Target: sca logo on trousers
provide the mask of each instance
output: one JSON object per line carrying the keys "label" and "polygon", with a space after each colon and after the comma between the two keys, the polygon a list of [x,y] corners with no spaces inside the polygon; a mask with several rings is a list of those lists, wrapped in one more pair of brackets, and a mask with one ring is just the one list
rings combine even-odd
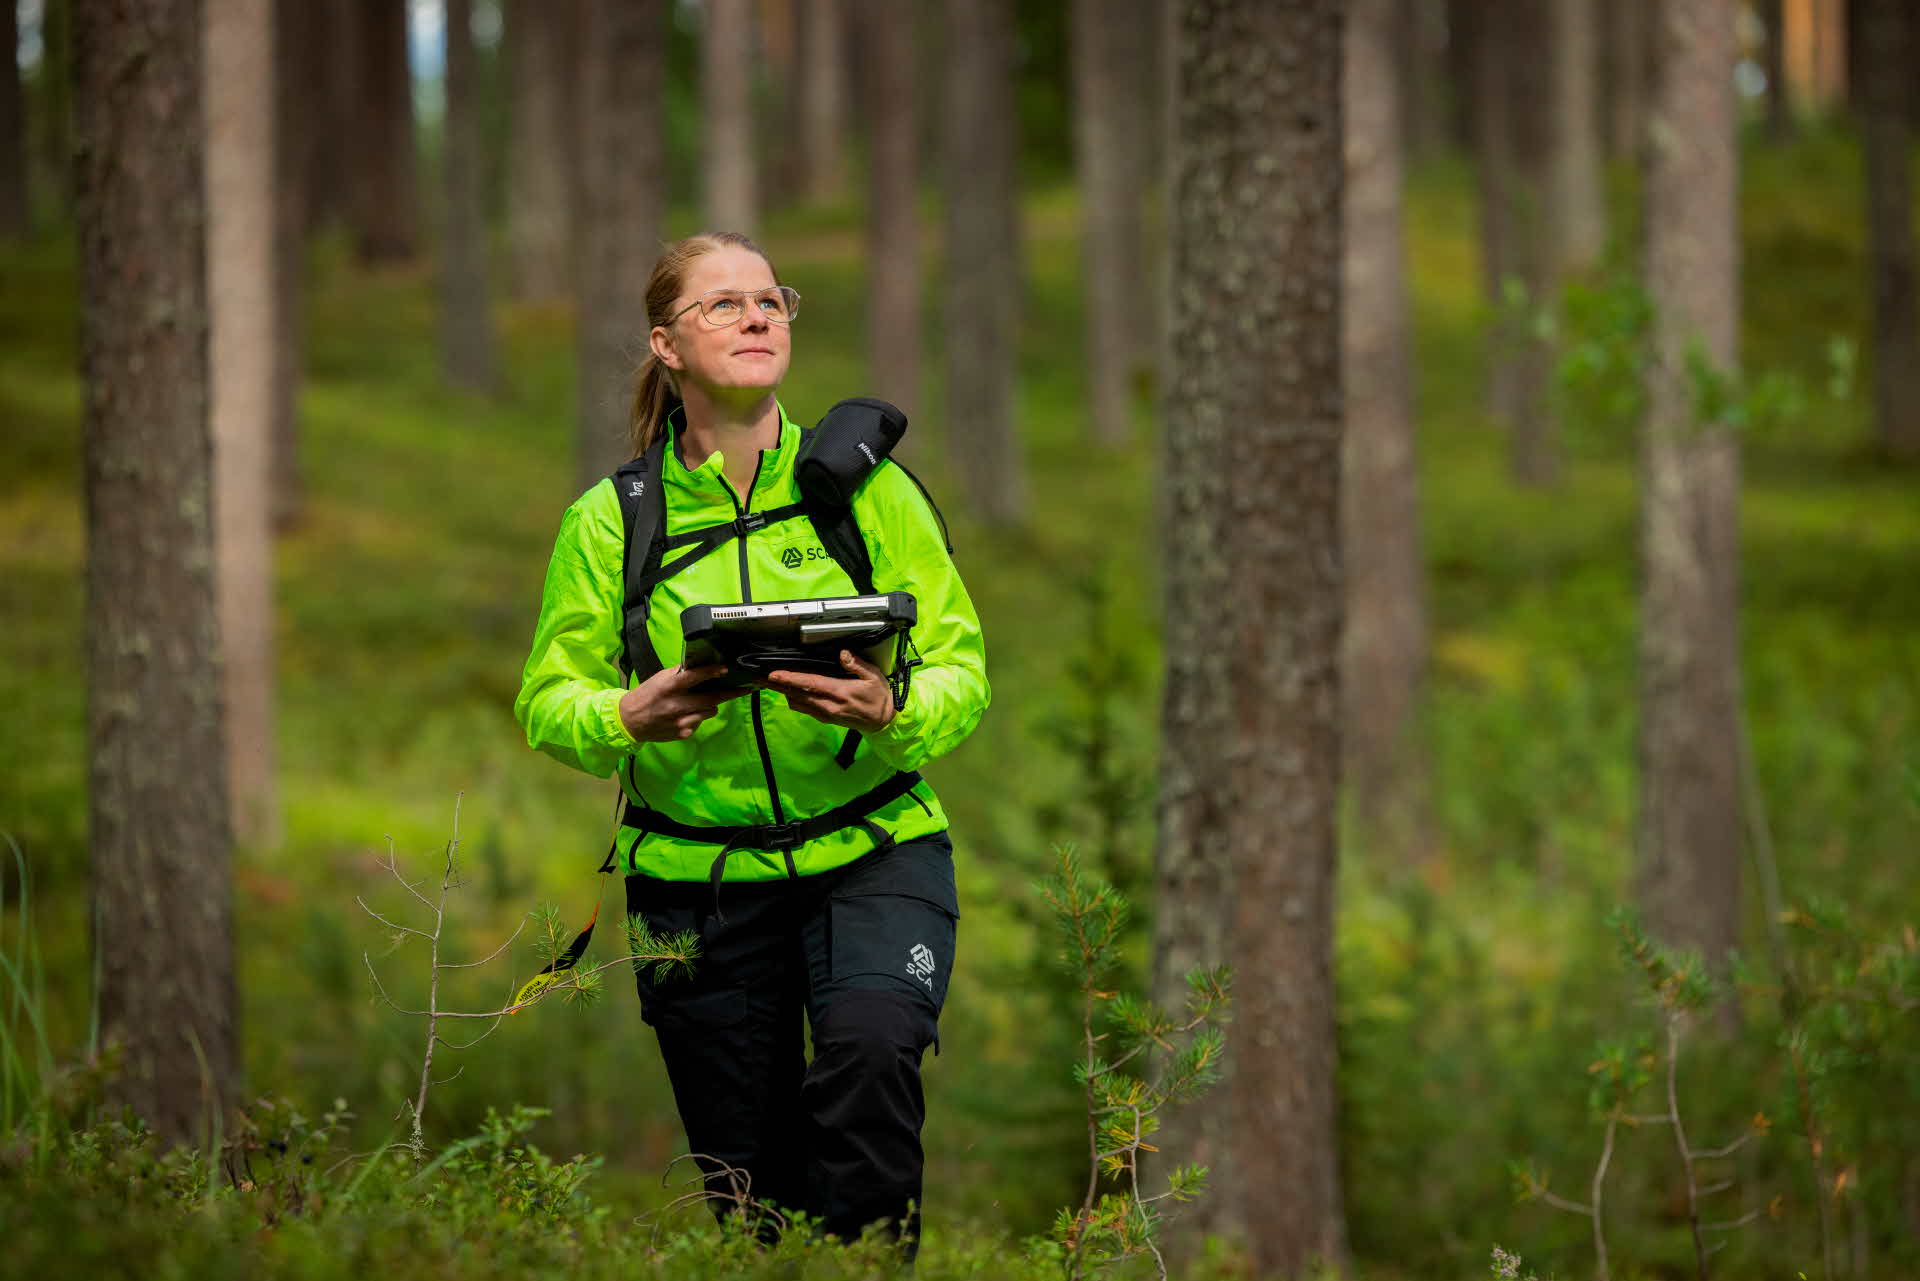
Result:
{"label": "sca logo on trousers", "polygon": [[936,969],[935,955],[924,943],[917,943],[909,950],[906,972],[932,991],[931,977]]}

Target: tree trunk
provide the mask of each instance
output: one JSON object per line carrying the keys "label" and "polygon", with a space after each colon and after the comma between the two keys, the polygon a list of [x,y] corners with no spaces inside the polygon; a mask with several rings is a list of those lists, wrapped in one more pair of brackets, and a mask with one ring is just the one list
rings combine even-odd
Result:
{"label": "tree trunk", "polygon": [[1397,0],[1395,58],[1401,87],[1395,94],[1401,106],[1398,123],[1402,150],[1412,162],[1421,163],[1442,153],[1448,142],[1447,81],[1447,17],[1449,6],[1445,0]]}
{"label": "tree trunk", "polygon": [[797,64],[793,70],[798,98],[796,119],[799,168],[796,194],[806,204],[836,200],[845,194],[847,182],[846,141],[848,117],[848,84],[845,35],[840,0],[797,0]]}
{"label": "tree trunk", "polygon": [[1645,201],[1645,282],[1655,310],[1648,415],[1642,443],[1642,552],[1640,780],[1637,893],[1652,931],[1666,943],[1697,949],[1718,967],[1738,938],[1741,890],[1741,835],[1738,607],[1738,452],[1726,423],[1697,421],[1691,364],[1702,358],[1721,372],[1735,368],[1739,308],[1734,8],[1722,0],[1667,0],[1656,9]]}
{"label": "tree trunk", "polygon": [[359,33],[362,21],[358,0],[343,0],[319,5],[307,0],[286,0],[284,18],[295,19],[307,42],[292,55],[301,63],[303,82],[308,85],[312,98],[300,104],[300,115],[313,122],[304,181],[306,227],[313,232],[349,222],[357,171],[352,157],[358,120],[362,55]]}
{"label": "tree trunk", "polygon": [[1605,246],[1607,223],[1602,177],[1602,148],[1599,100],[1600,49],[1598,0],[1554,0],[1550,7],[1553,96],[1551,158],[1550,233],[1553,239],[1552,268],[1556,276],[1585,273],[1597,266]]}
{"label": "tree trunk", "polygon": [[352,210],[356,258],[368,265],[409,261],[419,250],[419,210],[406,0],[358,0],[353,4],[358,56],[352,162],[354,178]]}
{"label": "tree trunk", "polygon": [[298,523],[305,499],[300,459],[299,390],[304,380],[306,250],[313,203],[310,187],[317,171],[315,153],[330,131],[324,101],[324,74],[313,53],[326,50],[324,8],[298,0],[275,0],[274,21],[275,60],[274,77],[276,218],[275,229],[276,290],[273,391],[271,411],[271,518],[274,530],[286,532]]}
{"label": "tree trunk", "polygon": [[584,490],[629,457],[630,391],[638,344],[646,330],[645,291],[664,221],[666,157],[663,121],[667,11],[663,0],[586,0],[581,69],[582,95],[580,165],[581,218],[579,268],[577,481]]}
{"label": "tree trunk", "polygon": [[0,240],[21,240],[29,233],[30,205],[25,143],[25,115],[17,55],[18,37],[16,4],[0,4],[0,47],[13,54],[5,75],[0,77]]}
{"label": "tree trunk", "polygon": [[1074,0],[1072,12],[1075,147],[1083,226],[1081,243],[1084,284],[1084,340],[1090,437],[1101,444],[1117,448],[1133,440],[1134,378],[1146,357],[1145,304],[1149,295],[1143,199],[1149,160],[1145,152],[1151,132],[1141,74],[1128,60],[1126,17],[1103,0]]}
{"label": "tree trunk", "polygon": [[443,144],[445,219],[440,268],[442,365],[448,382],[474,392],[490,394],[497,388],[494,333],[490,310],[481,166],[482,150],[480,108],[471,25],[471,0],[445,0],[446,51]]}
{"label": "tree trunk", "polygon": [[702,156],[705,179],[705,218],[707,228],[753,234],[757,223],[757,163],[754,134],[755,41],[751,0],[707,0],[702,45],[702,78],[704,145]]}
{"label": "tree trunk", "polygon": [[205,1141],[210,1122],[234,1094],[238,1044],[230,914],[230,837],[215,603],[208,392],[200,4],[195,0],[149,0],[142,4],[82,4],[73,13],[76,197],[80,262],[84,464],[88,531],[87,609],[90,863],[101,1037],[125,1046],[124,1067],[113,1088],[167,1142]]}
{"label": "tree trunk", "polygon": [[206,138],[210,407],[214,460],[216,582],[226,715],[226,750],[232,829],[240,842],[271,847],[279,838],[274,720],[273,585],[271,518],[273,425],[279,305],[275,178],[274,0],[205,0],[204,99]]}
{"label": "tree trunk", "polygon": [[69,0],[42,0],[41,17],[42,59],[31,100],[27,105],[30,157],[34,180],[28,185],[44,194],[52,192],[59,222],[72,212],[76,183],[73,141],[71,6]]}
{"label": "tree trunk", "polygon": [[1427,659],[1427,629],[1412,394],[1409,304],[1402,220],[1404,160],[1394,31],[1403,0],[1351,0],[1346,36],[1345,131],[1346,203],[1342,376],[1345,410],[1342,541],[1347,589],[1342,674],[1345,777],[1363,833],[1389,857],[1424,853],[1427,842],[1423,810],[1424,764],[1412,735]]}
{"label": "tree trunk", "polygon": [[1771,143],[1785,142],[1793,133],[1793,110],[1787,82],[1784,0],[1761,0],[1757,7],[1757,15],[1763,30],[1763,65],[1765,77],[1766,135]]}
{"label": "tree trunk", "polygon": [[513,293],[520,301],[552,301],[571,297],[575,275],[574,242],[579,184],[585,180],[574,164],[580,136],[579,68],[589,52],[579,47],[579,25],[584,0],[507,0],[505,15],[505,50],[509,65],[511,113],[508,167],[508,239]]}
{"label": "tree trunk", "polygon": [[947,47],[946,261],[948,310],[946,339],[948,447],[975,513],[988,524],[1011,525],[1023,519],[1027,509],[1026,480],[1015,416],[1016,339],[1020,307],[1020,258],[1017,192],[1013,6],[1010,0],[947,0],[946,15]]}
{"label": "tree trunk", "polygon": [[1891,458],[1920,463],[1920,336],[1916,332],[1916,266],[1909,154],[1916,26],[1914,13],[1905,0],[1864,0],[1862,59],[1870,247],[1870,286],[1873,303],[1873,358],[1875,410],[1881,447]]}
{"label": "tree trunk", "polygon": [[1606,84],[1605,109],[1607,142],[1610,156],[1638,164],[1645,136],[1650,50],[1651,0],[1611,0],[1605,7],[1604,27]]}
{"label": "tree trunk", "polygon": [[1167,429],[1167,614],[1155,984],[1159,999],[1180,1006],[1187,968],[1228,961],[1238,976],[1225,1083],[1171,1118],[1159,1143],[1170,1160],[1207,1163],[1213,1190],[1179,1222],[1184,1235],[1225,1231],[1249,1241],[1256,1275],[1298,1275],[1322,1260],[1339,1267],[1345,1254],[1336,1124],[1333,922],[1339,735],[1342,166],[1340,8],[1336,0],[1181,0],[1172,219],[1174,376]]}
{"label": "tree trunk", "polygon": [[867,68],[864,78],[876,107],[865,116],[870,123],[867,236],[869,385],[875,395],[893,402],[913,417],[920,401],[921,353],[921,276],[917,196],[918,162],[916,92],[916,44],[913,8],[888,0],[861,0],[856,12],[867,27]]}

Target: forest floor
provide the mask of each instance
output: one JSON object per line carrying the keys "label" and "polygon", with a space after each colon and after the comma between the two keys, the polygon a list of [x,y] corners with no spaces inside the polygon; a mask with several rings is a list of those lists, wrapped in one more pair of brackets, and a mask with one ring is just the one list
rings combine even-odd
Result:
{"label": "forest floor", "polygon": [[[1486,335],[1466,174],[1447,164],[1416,174],[1407,208],[1417,330],[1422,497],[1435,651],[1426,728],[1433,764],[1436,848],[1417,865],[1389,850],[1343,852],[1339,935],[1344,1163],[1355,1264],[1368,1277],[1483,1275],[1495,1243],[1560,1276],[1591,1268],[1586,1222],[1514,1200],[1509,1161],[1530,1161],[1583,1189],[1599,1142],[1586,1102],[1595,1044],[1654,1032],[1604,922],[1631,877],[1637,495],[1632,428],[1577,406],[1563,485],[1529,493],[1508,478],[1506,440],[1481,410]],[[424,876],[450,837],[457,796],[464,875],[450,944],[461,959],[484,956],[537,900],[583,921],[598,895],[612,790],[527,751],[510,714],[557,516],[571,499],[573,403],[570,319],[563,309],[499,306],[507,391],[490,401],[449,392],[437,378],[433,280],[426,268],[364,275],[327,239],[313,251],[301,441],[306,503],[278,550],[278,732],[285,841],[239,854],[237,912],[250,1089],[313,1116],[344,1110],[321,1165],[387,1144],[415,1077],[423,1028],[369,998],[364,952],[398,994],[420,986],[423,962],[360,911],[406,908],[378,861],[389,847]],[[1037,894],[1053,841],[1071,840],[1140,901],[1150,880],[1159,647],[1158,424],[1142,399],[1130,447],[1101,451],[1082,412],[1075,196],[1054,186],[1027,200],[1019,414],[1034,510],[1020,531],[993,533],[970,520],[940,416],[938,302],[929,302],[929,375],[908,456],[942,502],[988,637],[995,705],[977,735],[932,773],[954,822],[965,921],[940,1058],[928,1059],[929,1276],[1000,1275],[1085,1182],[1067,983]],[[1864,376],[1834,381],[1835,341],[1862,349],[1867,301],[1857,154],[1842,140],[1750,152],[1744,192],[1744,351],[1749,372],[1792,375],[1802,391],[1743,437],[1742,636],[1759,808],[1787,902],[1845,914],[1839,938],[1805,942],[1806,964],[1838,964],[1914,929],[1920,816],[1920,476],[1888,469],[1870,448]],[[103,1234],[101,1262],[147,1254],[181,1274],[237,1274],[269,1254],[280,1271],[494,1274],[537,1265],[722,1275],[724,1254],[645,1256],[614,1228],[671,1200],[660,1179],[682,1142],[656,1052],[628,997],[618,989],[596,1010],[535,1009],[465,1056],[427,1110],[430,1143],[487,1135],[489,1109],[549,1108],[525,1135],[477,1140],[469,1199],[419,1206],[382,1173],[353,1186],[261,1177],[253,1203],[216,1207],[191,1168],[69,1153],[63,1208],[19,1193],[31,1146],[0,1155],[0,1270],[24,1275],[78,1235]],[[53,239],[0,251],[0,596],[0,825],[25,851],[48,1052],[72,1062],[88,1040],[81,493],[73,244]],[[864,283],[855,212],[846,208],[773,219],[763,242],[806,301],[784,403],[803,422],[862,387]],[[1911,1029],[1883,1075],[1832,1076],[1829,1123],[1865,1190],[1835,1210],[1872,1275],[1896,1276],[1920,1248],[1900,1224],[1920,1119],[1868,1122],[1873,1092],[1920,1083]],[[1688,1098],[1704,1133],[1792,1113],[1769,924],[1757,887],[1749,893],[1747,1029],[1688,1060]],[[1783,1197],[1784,1214],[1732,1238],[1733,1275],[1818,1275],[1821,1245],[1807,1144],[1785,1122],[1730,1172],[1741,1208]],[[1615,1160],[1616,1262],[1630,1275],[1665,1275],[1692,1259],[1662,1138],[1636,1133]],[[207,1203],[185,1245],[154,1215],[86,1208],[104,1186],[150,1175]],[[524,1144],[600,1155],[594,1219]],[[527,974],[519,952],[454,994],[479,1008]],[[1110,802],[1094,801],[1085,729],[1108,725]],[[12,915],[0,935],[15,959],[26,944]],[[336,1208],[302,1221],[300,1197]]]}

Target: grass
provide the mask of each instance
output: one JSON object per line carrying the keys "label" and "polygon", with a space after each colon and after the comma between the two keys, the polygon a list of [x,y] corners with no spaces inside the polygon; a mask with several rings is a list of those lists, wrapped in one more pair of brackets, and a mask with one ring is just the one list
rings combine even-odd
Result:
{"label": "grass", "polygon": [[[1345,1158],[1352,1245],[1369,1276],[1440,1276],[1481,1269],[1494,1239],[1565,1276],[1586,1268],[1581,1226],[1512,1202],[1503,1162],[1531,1152],[1552,1168],[1577,1169],[1593,1137],[1579,1106],[1588,1045],[1633,1016],[1601,921],[1628,888],[1633,810],[1635,474],[1627,437],[1580,438],[1559,492],[1525,493],[1507,478],[1505,442],[1479,409],[1483,332],[1468,176],[1447,164],[1421,174],[1409,197],[1425,527],[1436,658],[1427,716],[1441,828],[1439,854],[1416,872],[1350,857],[1344,870],[1339,941]],[[500,305],[507,391],[489,402],[446,391],[436,375],[431,280],[422,269],[365,276],[328,240],[314,250],[302,426],[308,507],[278,550],[279,747],[286,843],[240,855],[236,899],[251,1090],[320,1104],[344,1096],[361,1115],[341,1137],[356,1152],[378,1147],[415,1071],[415,1028],[368,1001],[360,952],[386,946],[351,900],[385,890],[370,855],[387,844],[423,861],[446,839],[457,792],[470,869],[457,948],[480,957],[537,898],[583,919],[595,895],[612,789],[526,751],[509,714],[554,526],[572,491],[571,327],[562,310]],[[1091,824],[1057,722],[1091,629],[1073,589],[1103,583],[1105,629],[1141,678],[1112,709],[1134,770],[1150,782],[1158,664],[1157,425],[1143,409],[1135,449],[1106,454],[1084,446],[1073,193],[1055,187],[1028,198],[1019,406],[1035,510],[1026,529],[996,534],[973,525],[947,458],[935,371],[913,432],[917,461],[943,503],[989,638],[996,703],[975,739],[934,770],[959,846],[965,941],[938,1057],[927,1064],[933,1233],[921,1275],[966,1275],[937,1254],[942,1233],[1014,1246],[1078,1194],[1068,1017],[1042,909],[1027,888],[1048,867],[1047,839]],[[1919,818],[1906,790],[1920,763],[1920,478],[1883,469],[1869,448],[1863,380],[1837,400],[1810,394],[1804,415],[1748,441],[1742,515],[1745,678],[1761,783],[1787,894],[1842,897],[1876,931],[1911,922]],[[53,240],[0,252],[0,685],[0,820],[32,862],[50,1044],[70,1056],[87,1033],[82,605],[73,249]],[[490,1107],[521,1100],[553,1110],[532,1132],[548,1150],[604,1154],[596,1185],[623,1216],[664,1203],[657,1176],[682,1143],[656,1053],[630,1002],[619,992],[602,1009],[522,1015],[476,1052],[428,1112],[430,1135],[475,1134]],[[1830,337],[1863,338],[1865,305],[1857,155],[1842,138],[1750,152],[1745,186],[1745,349],[1751,366],[1792,371],[1820,389]],[[808,304],[785,402],[805,422],[860,386],[862,270],[852,211],[775,217],[764,239]],[[1616,1254],[1663,1261],[1657,1146],[1627,1143]],[[361,1227],[355,1257],[394,1269],[493,1269],[448,1240],[425,1249],[441,1263],[402,1264],[408,1217]],[[1729,1048],[1710,1121],[1767,1107],[1782,1082]],[[1804,1220],[1735,1245],[1728,1265],[1817,1260]],[[240,1267],[218,1224],[175,1262]],[[1136,861],[1152,846],[1150,806],[1122,825]],[[35,1239],[62,1240],[94,1211],[72,1204]],[[1783,1156],[1766,1173],[1788,1187],[1796,1167]],[[511,977],[494,972],[473,991],[481,1001]]]}

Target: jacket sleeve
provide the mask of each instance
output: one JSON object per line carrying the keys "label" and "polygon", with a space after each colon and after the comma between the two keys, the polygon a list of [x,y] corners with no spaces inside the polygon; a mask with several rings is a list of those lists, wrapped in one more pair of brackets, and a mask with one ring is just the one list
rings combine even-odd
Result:
{"label": "jacket sleeve", "polygon": [[856,519],[873,559],[875,590],[909,590],[916,599],[918,621],[911,635],[924,664],[913,671],[907,704],[884,729],[866,741],[894,769],[913,770],[957,747],[977,726],[990,701],[982,632],[975,609],[946,548],[945,538],[925,494],[898,466],[880,467],[856,495]]}
{"label": "jacket sleeve", "polygon": [[636,745],[620,719],[618,707],[625,688],[618,666],[624,590],[621,580],[623,530],[610,482],[603,482],[577,500],[564,516],[547,573],[536,630],[514,711],[530,745],[573,767],[603,778],[612,774]]}

